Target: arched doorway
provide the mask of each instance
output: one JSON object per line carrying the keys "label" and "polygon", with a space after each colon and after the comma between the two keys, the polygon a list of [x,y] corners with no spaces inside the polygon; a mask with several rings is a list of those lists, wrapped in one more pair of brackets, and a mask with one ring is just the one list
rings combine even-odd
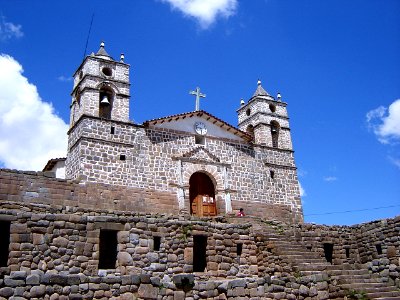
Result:
{"label": "arched doorway", "polygon": [[215,216],[217,215],[215,195],[215,188],[213,183],[209,176],[204,173],[200,172],[195,172],[190,178],[189,182],[190,190],[189,188],[190,200],[190,209],[192,215],[201,216]]}

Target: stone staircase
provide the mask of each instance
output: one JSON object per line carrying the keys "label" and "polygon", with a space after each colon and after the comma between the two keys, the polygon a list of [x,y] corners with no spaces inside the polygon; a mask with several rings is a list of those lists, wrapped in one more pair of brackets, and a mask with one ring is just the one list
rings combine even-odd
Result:
{"label": "stone staircase", "polygon": [[270,245],[274,244],[274,253],[280,257],[285,262],[289,263],[292,267],[293,271],[301,276],[310,276],[318,274],[324,274],[330,279],[329,286],[329,299],[343,299],[347,296],[348,299],[367,299],[392,300],[396,299],[400,300],[400,290],[387,282],[383,282],[382,278],[374,274],[369,273],[368,269],[364,268],[362,264],[351,264],[347,263],[339,265],[334,265],[327,262],[325,258],[307,248],[302,242],[294,239],[294,233],[290,228],[286,228],[281,224],[272,222],[268,224],[264,223],[260,220],[252,220],[254,234]]}

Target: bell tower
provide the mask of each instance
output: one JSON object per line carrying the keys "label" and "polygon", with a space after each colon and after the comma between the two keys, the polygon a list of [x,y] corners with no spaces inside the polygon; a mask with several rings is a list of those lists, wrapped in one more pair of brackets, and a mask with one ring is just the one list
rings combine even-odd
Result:
{"label": "bell tower", "polygon": [[92,116],[110,120],[123,121],[127,122],[129,119],[129,104],[130,94],[129,90],[130,86],[129,81],[129,65],[124,62],[124,55],[121,53],[120,61],[116,61],[106,52],[104,42],[102,42],[97,53],[87,56],[73,75],[74,81],[73,89],[71,94],[72,98],[72,102],[70,108],[70,127],[73,127],[76,122],[84,115]]}
{"label": "bell tower", "polygon": [[246,104],[242,99],[241,106],[237,111],[238,115],[238,125],[239,129],[248,133],[254,137],[254,143],[261,145],[279,149],[292,150],[292,144],[289,125],[289,120],[286,107],[287,103],[281,101],[281,96],[278,92],[276,99],[268,93],[262,86],[260,80],[258,80],[256,91]]}

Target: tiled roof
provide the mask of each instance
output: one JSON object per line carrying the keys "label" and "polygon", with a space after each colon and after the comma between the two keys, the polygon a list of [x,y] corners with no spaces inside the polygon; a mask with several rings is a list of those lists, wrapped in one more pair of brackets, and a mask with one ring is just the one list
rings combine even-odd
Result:
{"label": "tiled roof", "polygon": [[45,167],[43,169],[43,173],[44,171],[48,171],[52,170],[56,163],[60,161],[64,161],[67,159],[65,158],[53,158],[55,159],[50,159],[47,163]]}
{"label": "tiled roof", "polygon": [[218,118],[203,110],[198,110],[200,111],[195,111],[178,114],[150,120],[144,122],[143,125],[146,126],[160,124],[167,122],[176,121],[180,119],[190,118],[196,116],[201,117],[213,123],[242,138],[246,140],[251,141],[253,137],[224,121]]}

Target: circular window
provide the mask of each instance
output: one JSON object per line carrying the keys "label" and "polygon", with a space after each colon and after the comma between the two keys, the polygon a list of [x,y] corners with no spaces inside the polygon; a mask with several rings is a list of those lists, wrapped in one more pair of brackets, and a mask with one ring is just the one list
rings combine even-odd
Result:
{"label": "circular window", "polygon": [[275,112],[276,110],[276,106],[272,104],[269,104],[269,108],[271,112]]}
{"label": "circular window", "polygon": [[102,69],[102,73],[107,76],[111,76],[112,74],[112,70],[110,69],[111,68],[105,67]]}
{"label": "circular window", "polygon": [[246,115],[249,116],[251,112],[250,108],[249,107],[246,111]]}

